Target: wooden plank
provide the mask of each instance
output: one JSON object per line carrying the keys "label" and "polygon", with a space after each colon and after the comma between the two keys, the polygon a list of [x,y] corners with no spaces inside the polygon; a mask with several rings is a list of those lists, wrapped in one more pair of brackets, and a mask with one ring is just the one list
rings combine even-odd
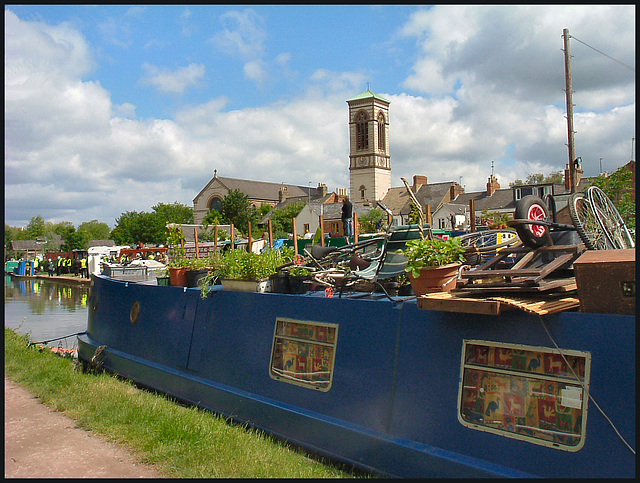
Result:
{"label": "wooden plank", "polygon": [[418,297],[417,302],[419,308],[426,310],[433,310],[451,312],[480,314],[485,315],[499,315],[501,312],[501,301],[460,297],[455,297],[448,293],[442,294],[429,294]]}
{"label": "wooden plank", "polygon": [[499,301],[503,303],[523,310],[527,312],[534,313],[540,315],[545,315],[577,308],[581,305],[579,299],[575,297],[565,297],[558,299],[550,299],[540,300],[522,299],[507,297],[492,297],[491,300]]}
{"label": "wooden plank", "polygon": [[536,283],[530,280],[493,282],[460,285],[452,292],[457,293],[490,292],[542,292],[552,290],[563,292],[577,290],[577,287],[574,276],[569,278],[545,280]]}

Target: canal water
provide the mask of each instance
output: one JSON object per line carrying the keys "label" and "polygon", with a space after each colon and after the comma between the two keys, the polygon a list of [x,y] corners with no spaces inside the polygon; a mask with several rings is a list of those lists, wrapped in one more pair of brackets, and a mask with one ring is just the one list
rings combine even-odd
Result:
{"label": "canal water", "polygon": [[13,278],[9,275],[5,275],[4,286],[5,300],[4,304],[5,316],[5,326],[14,329],[21,334],[29,334],[33,342],[47,341],[71,335],[70,337],[50,342],[49,346],[73,349],[77,347],[77,342],[75,334],[86,330],[88,313],[87,304],[90,287],[38,279],[19,280]]}

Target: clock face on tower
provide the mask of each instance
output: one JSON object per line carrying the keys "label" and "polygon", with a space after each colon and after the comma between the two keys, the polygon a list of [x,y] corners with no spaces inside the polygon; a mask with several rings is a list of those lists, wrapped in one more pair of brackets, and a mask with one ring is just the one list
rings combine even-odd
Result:
{"label": "clock face on tower", "polygon": [[364,157],[360,157],[358,162],[359,166],[363,167],[368,165],[368,158]]}

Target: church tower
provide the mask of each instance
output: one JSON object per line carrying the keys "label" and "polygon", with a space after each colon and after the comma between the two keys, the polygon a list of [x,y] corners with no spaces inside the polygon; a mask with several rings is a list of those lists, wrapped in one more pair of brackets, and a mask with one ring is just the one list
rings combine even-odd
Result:
{"label": "church tower", "polygon": [[350,200],[355,203],[374,202],[383,198],[391,187],[391,173],[389,143],[389,101],[367,89],[364,93],[346,101],[349,106],[350,160]]}

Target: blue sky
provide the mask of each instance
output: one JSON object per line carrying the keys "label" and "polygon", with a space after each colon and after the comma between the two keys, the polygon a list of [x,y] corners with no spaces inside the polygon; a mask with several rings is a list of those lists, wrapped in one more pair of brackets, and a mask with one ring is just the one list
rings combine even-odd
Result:
{"label": "blue sky", "polygon": [[306,185],[326,183],[330,191],[348,186],[347,100],[369,89],[390,100],[390,143],[393,186],[401,186],[400,176],[427,175],[431,182],[461,180],[467,191],[483,191],[494,161],[494,171],[503,187],[527,174],[563,170],[567,161],[562,28],[583,42],[572,40],[576,145],[587,175],[598,174],[601,156],[604,170],[614,170],[631,159],[635,125],[635,6],[260,6],[148,6],[67,6],[5,5],[5,224],[24,227],[34,215],[42,215],[48,222],[71,221],[74,225],[96,219],[112,226],[124,211],[149,211],[157,202],[191,204],[216,170],[222,176]]}

